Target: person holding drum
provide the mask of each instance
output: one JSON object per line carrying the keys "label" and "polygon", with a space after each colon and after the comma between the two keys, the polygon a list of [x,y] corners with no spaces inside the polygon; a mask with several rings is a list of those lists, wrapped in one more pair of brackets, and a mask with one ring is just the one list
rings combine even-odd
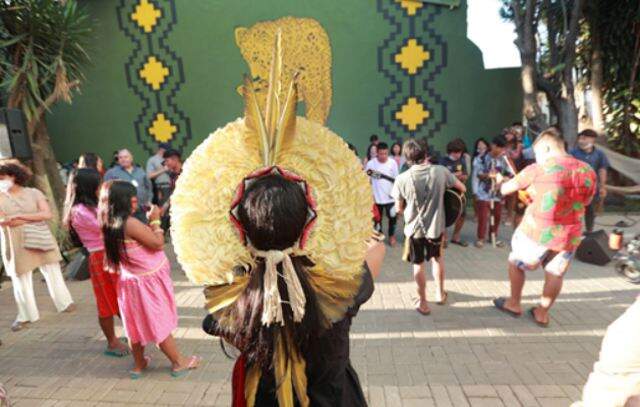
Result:
{"label": "person holding drum", "polygon": [[443,245],[443,235],[445,228],[445,210],[443,202],[443,197],[447,188],[455,188],[464,193],[466,189],[464,184],[444,166],[430,164],[427,158],[427,144],[411,139],[404,143],[403,153],[407,161],[411,166],[409,170],[399,175],[396,179],[391,194],[394,199],[397,212],[403,214],[405,223],[404,232],[406,238],[404,248],[403,259],[413,265],[413,272],[419,299],[415,309],[423,315],[429,315],[431,311],[427,303],[426,288],[425,262],[430,260],[432,265],[432,271],[436,287],[436,302],[441,305],[445,305],[447,298],[447,293],[444,288],[444,279],[445,275]]}

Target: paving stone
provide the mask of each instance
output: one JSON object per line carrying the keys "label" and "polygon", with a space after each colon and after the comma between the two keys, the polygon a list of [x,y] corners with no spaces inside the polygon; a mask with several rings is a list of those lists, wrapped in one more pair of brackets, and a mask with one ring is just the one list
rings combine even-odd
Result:
{"label": "paving stone", "polygon": [[[566,277],[562,292],[551,313],[552,321],[548,329],[540,329],[525,318],[514,319],[496,311],[491,304],[492,298],[509,293],[506,265],[508,250],[451,246],[446,250],[447,286],[451,299],[447,306],[433,306],[430,317],[419,316],[413,309],[415,286],[409,267],[401,261],[401,247],[390,248],[371,300],[363,305],[351,328],[351,357],[370,405],[375,407],[418,406],[454,406],[497,405],[533,407],[567,405],[580,398],[582,387],[595,362],[606,327],[635,300],[636,290],[608,269],[575,262]],[[207,406],[230,406],[231,372],[234,361],[223,354],[218,340],[201,332],[200,324],[204,315],[202,290],[188,282],[179,268],[174,267],[173,276],[180,319],[175,335],[182,353],[203,356],[202,366],[178,381],[170,377],[168,360],[151,345],[146,352],[153,357],[152,366],[141,380],[131,381],[126,374],[132,363],[131,358],[108,358],[103,355],[104,340],[95,318],[95,303],[90,281],[69,281],[68,286],[79,308],[74,314],[57,314],[51,303],[45,285],[35,277],[34,284],[42,319],[21,333],[8,332],[16,313],[10,282],[0,288],[0,328],[3,344],[0,348],[0,380],[17,406],[153,405],[176,404]],[[544,277],[543,273],[530,273],[522,295],[524,308],[534,304],[539,297]],[[475,224],[467,220],[462,238],[473,241]],[[428,298],[434,299],[434,288],[429,275]],[[602,217],[603,222],[613,224],[618,218],[608,215]],[[501,239],[509,240],[509,228],[501,228]],[[116,332],[123,335],[121,323],[117,321]]]}

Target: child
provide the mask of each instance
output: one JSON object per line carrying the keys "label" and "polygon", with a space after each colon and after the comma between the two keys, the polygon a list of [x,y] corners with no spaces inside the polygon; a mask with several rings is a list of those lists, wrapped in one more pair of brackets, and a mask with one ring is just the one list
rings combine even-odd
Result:
{"label": "child", "polygon": [[[505,153],[506,141],[504,136],[500,135],[492,139],[489,152],[476,158],[477,165],[474,169],[477,175],[478,183],[476,194],[478,213],[478,222],[476,247],[481,248],[484,246],[484,242],[487,232],[487,226],[490,222],[490,216],[493,216],[493,220],[490,230],[490,234],[497,236],[500,221],[502,206],[502,197],[495,187],[495,183],[491,181],[497,173],[514,176],[506,160]],[[495,244],[498,248],[505,246],[504,241],[496,240]]]}
{"label": "child", "polygon": [[69,221],[69,228],[71,233],[76,235],[84,247],[89,253],[89,270],[98,310],[99,324],[108,342],[107,349],[103,352],[108,356],[122,357],[129,354],[127,347],[116,337],[114,327],[114,316],[119,316],[116,290],[118,278],[117,274],[110,273],[106,270],[104,262],[104,246],[100,227],[97,216],[98,192],[101,181],[101,175],[97,170],[88,168],[80,168],[72,178],[72,187],[73,193],[69,196],[71,203],[69,216],[65,216]]}
{"label": "child", "polygon": [[130,342],[135,364],[130,373],[132,379],[140,378],[144,369],[148,366],[149,358],[144,356],[144,347],[150,343],[156,343],[172,364],[172,376],[177,377],[185,375],[189,370],[197,368],[201,360],[198,356],[184,357],[179,351],[171,333],[177,326],[177,314],[170,271],[170,264],[164,253],[164,234],[160,226],[160,210],[154,205],[147,215],[150,223],[149,227],[132,216],[138,205],[135,186],[125,181],[112,181],[104,183],[100,191],[99,218],[102,228],[106,256],[108,265],[119,273],[118,289],[118,303],[126,333]]}

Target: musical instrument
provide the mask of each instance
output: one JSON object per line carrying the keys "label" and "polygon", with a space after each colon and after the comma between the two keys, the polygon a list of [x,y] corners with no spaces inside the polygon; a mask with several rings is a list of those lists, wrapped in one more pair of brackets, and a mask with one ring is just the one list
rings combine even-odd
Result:
{"label": "musical instrument", "polygon": [[[462,215],[466,206],[466,196],[458,190],[454,188],[450,188],[445,190],[443,198],[445,213],[445,223],[446,227],[452,226]],[[374,170],[369,169],[365,172],[372,178],[377,179],[383,179],[393,183],[395,182],[395,178]]]}
{"label": "musical instrument", "polygon": [[393,183],[395,182],[395,178],[392,177],[380,172],[375,170],[370,169],[366,171],[367,175],[374,179],[383,179]]}

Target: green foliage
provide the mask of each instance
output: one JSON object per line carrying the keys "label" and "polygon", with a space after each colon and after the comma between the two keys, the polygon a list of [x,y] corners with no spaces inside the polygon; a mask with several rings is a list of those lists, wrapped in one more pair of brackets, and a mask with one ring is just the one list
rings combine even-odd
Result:
{"label": "green foliage", "polygon": [[603,87],[605,125],[609,143],[616,149],[628,155],[637,155],[640,145],[640,2],[636,0],[619,0],[615,1],[599,0],[592,0],[587,3],[585,12],[589,24],[584,26],[580,39],[578,67],[582,81],[587,85],[590,78],[590,63],[594,37],[601,39],[603,72]]}
{"label": "green foliage", "polygon": [[0,2],[0,47],[4,52],[1,62],[2,70],[2,89],[8,97],[8,104],[23,110],[28,120],[39,119],[40,115],[54,103],[59,100],[71,101],[71,91],[83,77],[81,69],[90,60],[84,48],[91,37],[91,27],[88,12],[78,7],[76,0],[59,1],[55,0],[13,0]]}

